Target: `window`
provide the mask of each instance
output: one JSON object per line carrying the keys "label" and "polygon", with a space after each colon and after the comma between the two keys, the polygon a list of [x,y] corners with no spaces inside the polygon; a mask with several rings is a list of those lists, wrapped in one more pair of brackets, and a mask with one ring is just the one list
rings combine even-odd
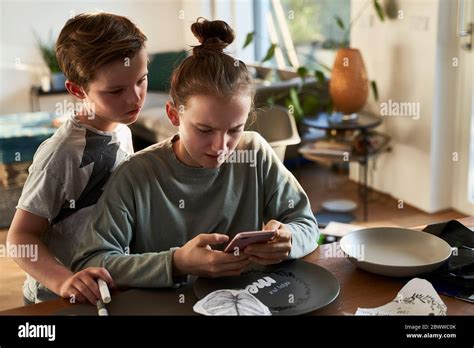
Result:
{"label": "window", "polygon": [[293,39],[294,46],[301,64],[313,68],[317,68],[314,64],[314,60],[323,62],[331,66],[334,55],[334,51],[338,48],[341,42],[347,43],[348,37],[344,32],[337,24],[336,16],[340,18],[347,27],[350,22],[350,0],[280,0],[287,13],[293,14],[293,19],[287,20],[289,30]]}
{"label": "window", "polygon": [[254,0],[255,34],[255,55],[259,61],[265,56],[266,51],[272,42],[278,44],[273,61],[278,67],[297,67],[304,65],[312,69],[320,68],[318,62],[328,66],[332,66],[336,50],[342,42],[346,44],[350,34],[345,32],[339,27],[335,16],[339,17],[347,28],[350,22],[350,0]]}

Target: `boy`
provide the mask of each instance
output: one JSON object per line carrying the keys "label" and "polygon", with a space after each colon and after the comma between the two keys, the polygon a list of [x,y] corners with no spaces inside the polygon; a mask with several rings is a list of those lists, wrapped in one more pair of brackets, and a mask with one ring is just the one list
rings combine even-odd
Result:
{"label": "boy", "polygon": [[128,18],[108,13],[82,14],[68,20],[61,32],[56,43],[56,53],[59,65],[67,78],[66,87],[69,93],[81,100],[81,106],[57,131],[52,137],[41,144],[35,155],[8,234],[7,243],[13,245],[24,245],[37,247],[38,259],[16,257],[15,261],[28,273],[23,289],[25,304],[36,303],[59,296],[80,302],[90,301],[94,305],[100,294],[96,280],[100,278],[115,287],[110,274],[103,268],[91,267],[74,274],[69,268],[77,246],[89,221],[89,217],[112,171],[133,152],[131,133],[127,126],[135,121],[145,100],[147,85],[147,55],[145,45],[146,37]]}

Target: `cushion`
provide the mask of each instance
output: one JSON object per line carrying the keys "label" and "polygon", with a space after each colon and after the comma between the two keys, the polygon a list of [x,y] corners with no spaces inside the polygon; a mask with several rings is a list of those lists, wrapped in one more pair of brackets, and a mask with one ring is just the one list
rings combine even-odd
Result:
{"label": "cushion", "polygon": [[28,161],[32,160],[34,154],[41,143],[52,135],[57,130],[53,126],[53,121],[56,116],[54,113],[44,112],[37,112],[33,113],[21,113],[6,115],[0,115],[0,163],[6,164],[21,161]]}
{"label": "cushion", "polygon": [[148,66],[148,91],[159,91],[168,92],[170,87],[170,81],[173,70],[187,57],[187,52],[183,50],[182,51],[155,53],[150,56],[150,62]]}

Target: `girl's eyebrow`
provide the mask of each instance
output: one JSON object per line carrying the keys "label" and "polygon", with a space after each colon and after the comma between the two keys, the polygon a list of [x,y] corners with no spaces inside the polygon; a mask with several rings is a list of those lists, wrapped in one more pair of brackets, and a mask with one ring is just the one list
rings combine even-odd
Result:
{"label": "girl's eyebrow", "polygon": [[[214,128],[208,125],[203,124],[199,123],[196,123],[197,126],[213,129],[214,129]],[[240,128],[241,127],[245,125],[245,123],[241,123],[243,124],[240,124],[236,126],[231,128],[232,129]]]}
{"label": "girl's eyebrow", "polygon": [[[126,87],[122,85],[117,85],[119,86],[111,86],[106,88],[109,89],[114,89]],[[148,75],[148,70],[143,76],[138,79],[140,80],[144,78],[144,77]]]}

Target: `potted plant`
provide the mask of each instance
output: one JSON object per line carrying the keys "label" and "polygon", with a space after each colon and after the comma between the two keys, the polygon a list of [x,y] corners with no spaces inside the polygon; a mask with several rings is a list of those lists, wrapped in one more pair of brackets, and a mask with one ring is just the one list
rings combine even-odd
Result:
{"label": "potted plant", "polygon": [[41,40],[37,34],[36,36],[37,38],[38,48],[44,61],[48,68],[51,74],[50,78],[52,90],[58,91],[65,90],[65,84],[66,78],[61,70],[57,61],[55,49],[55,44],[50,33],[50,38],[47,43]]}
{"label": "potted plant", "polygon": [[[357,116],[357,112],[363,108],[367,101],[369,89],[369,82],[362,56],[359,50],[354,48],[349,47],[349,37],[350,29],[359,18],[370,2],[369,0],[350,24],[346,26],[341,18],[336,16],[335,18],[338,25],[344,32],[344,38],[337,53],[331,74],[331,79],[329,85],[329,91],[333,105],[335,111],[344,114],[343,118],[351,119]],[[380,20],[384,22],[384,12],[378,0],[372,0],[373,6]],[[375,99],[378,99],[377,85],[375,81],[371,81],[371,85]]]}
{"label": "potted plant", "polygon": [[[320,110],[324,110],[328,112],[339,111],[345,114],[351,114],[356,112],[364,106],[368,97],[369,83],[360,51],[349,47],[349,40],[350,28],[357,22],[361,15],[371,3],[380,20],[384,21],[384,11],[378,0],[368,0],[366,4],[347,27],[339,16],[334,17],[337,24],[344,32],[344,39],[340,42],[333,42],[338,48],[334,65],[331,69],[320,62],[314,61],[320,68],[314,70],[301,65],[296,71],[302,82],[297,88],[291,88],[288,92],[273,96],[267,100],[269,104],[278,103],[289,107],[293,114],[297,123],[306,115],[311,115]],[[277,44],[272,43],[261,63],[269,60],[273,57]],[[254,40],[255,32],[251,32],[247,36],[243,48],[249,45]],[[369,81],[376,101],[378,97],[376,81]],[[327,79],[324,71],[331,74],[331,80]],[[305,84],[308,78],[312,78],[312,82]]]}

